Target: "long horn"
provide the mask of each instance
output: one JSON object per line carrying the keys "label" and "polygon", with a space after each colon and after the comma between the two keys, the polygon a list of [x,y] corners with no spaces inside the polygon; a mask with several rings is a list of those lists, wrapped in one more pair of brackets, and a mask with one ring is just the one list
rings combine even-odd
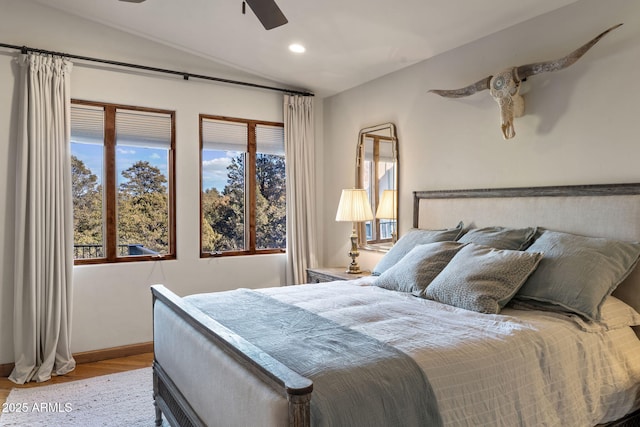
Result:
{"label": "long horn", "polygon": [[558,71],[571,65],[578,60],[603,37],[610,32],[624,24],[620,23],[606,30],[590,41],[576,50],[564,57],[559,59],[545,62],[534,63],[520,66],[516,69],[518,79],[523,80],[530,76],[546,72]]}
{"label": "long horn", "polygon": [[450,90],[428,90],[443,97],[455,98],[459,98],[469,96],[479,91],[485,90],[490,88],[489,83],[493,76],[489,76],[475,83],[460,89]]}

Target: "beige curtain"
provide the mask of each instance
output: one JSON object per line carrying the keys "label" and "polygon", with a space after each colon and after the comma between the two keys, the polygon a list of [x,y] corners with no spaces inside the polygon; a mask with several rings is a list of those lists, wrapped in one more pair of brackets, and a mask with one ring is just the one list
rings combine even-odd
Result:
{"label": "beige curtain", "polygon": [[53,374],[59,375],[67,373],[76,367],[70,349],[71,310],[73,255],[73,230],[70,157],[70,72],[73,64],[63,58],[26,53],[19,58],[20,67],[18,131],[16,167],[16,241],[14,297],[14,340],[15,368],[8,379],[19,384],[31,381],[47,381]]}
{"label": "beige curtain", "polygon": [[316,222],[315,178],[314,155],[314,133],[313,96],[285,95],[284,100],[284,115],[285,147],[287,175],[287,284],[297,284],[306,282],[306,268],[317,266]]}

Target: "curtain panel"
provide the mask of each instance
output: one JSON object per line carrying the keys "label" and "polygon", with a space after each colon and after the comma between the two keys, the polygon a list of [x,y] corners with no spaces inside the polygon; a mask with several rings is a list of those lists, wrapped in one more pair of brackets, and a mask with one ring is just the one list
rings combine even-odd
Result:
{"label": "curtain panel", "polygon": [[315,147],[314,132],[313,98],[308,96],[292,95],[284,95],[285,154],[286,158],[287,194],[287,284],[297,284],[306,282],[306,268],[317,266],[315,179],[314,154]]}
{"label": "curtain panel", "polygon": [[73,217],[70,157],[70,75],[72,63],[60,57],[35,54],[25,54],[19,56],[20,71],[17,154],[16,163],[16,241],[14,297],[14,340],[15,368],[8,379],[19,384],[31,381],[47,381],[53,374],[60,375],[71,371],[76,367],[70,349],[73,254]]}

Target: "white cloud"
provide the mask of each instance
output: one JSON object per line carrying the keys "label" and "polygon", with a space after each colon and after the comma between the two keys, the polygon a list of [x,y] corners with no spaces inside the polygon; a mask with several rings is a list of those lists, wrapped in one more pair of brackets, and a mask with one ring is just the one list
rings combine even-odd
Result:
{"label": "white cloud", "polygon": [[202,161],[202,176],[204,188],[210,188],[214,187],[222,190],[226,184],[228,172],[227,168],[232,159],[228,157],[222,157],[219,158]]}
{"label": "white cloud", "polygon": [[218,169],[222,168],[226,169],[227,166],[231,163],[232,159],[228,157],[220,157],[222,158],[217,158],[203,161],[203,168],[208,169]]}

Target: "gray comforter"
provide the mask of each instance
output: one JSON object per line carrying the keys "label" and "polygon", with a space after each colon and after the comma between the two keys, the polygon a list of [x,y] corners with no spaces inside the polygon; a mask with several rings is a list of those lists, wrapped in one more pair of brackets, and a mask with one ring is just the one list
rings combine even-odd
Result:
{"label": "gray comforter", "polygon": [[244,289],[225,292],[194,295],[184,298],[216,320],[266,352],[293,370],[313,381],[314,387],[311,403],[311,420],[313,426],[385,426],[442,426],[435,397],[430,385],[423,372],[409,356],[386,344],[301,308],[281,302],[263,294]]}

